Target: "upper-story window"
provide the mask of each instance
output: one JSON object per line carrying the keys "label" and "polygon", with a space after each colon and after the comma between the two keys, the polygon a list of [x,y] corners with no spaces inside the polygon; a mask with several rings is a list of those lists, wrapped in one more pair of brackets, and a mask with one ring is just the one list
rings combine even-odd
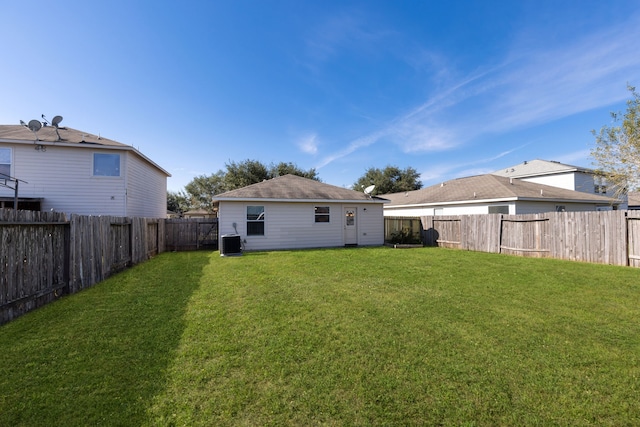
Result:
{"label": "upper-story window", "polygon": [[12,152],[11,148],[0,148],[0,179],[10,177],[11,175],[11,166]]}
{"label": "upper-story window", "polygon": [[112,154],[94,153],[93,166],[93,176],[101,176],[120,177],[120,154]]}

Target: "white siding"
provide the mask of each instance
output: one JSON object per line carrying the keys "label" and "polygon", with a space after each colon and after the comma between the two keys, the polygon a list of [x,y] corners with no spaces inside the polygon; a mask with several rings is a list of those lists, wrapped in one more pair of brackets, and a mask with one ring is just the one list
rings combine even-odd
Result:
{"label": "white siding", "polygon": [[358,206],[358,245],[367,246],[373,246],[382,245],[384,242],[384,225],[383,204],[372,204],[372,205]]}
{"label": "white siding", "polygon": [[[127,151],[98,149],[90,145],[76,147],[47,145],[45,150],[35,150],[36,144],[12,144],[2,143],[0,146],[12,148],[13,153],[12,176],[27,182],[21,182],[19,186],[19,197],[42,198],[42,210],[46,211],[50,210],[87,215],[104,215],[127,216],[127,203],[146,190],[141,190],[137,186],[127,202],[127,179],[131,183],[132,177],[127,178],[126,173],[132,169],[142,176],[142,181],[151,180],[153,189],[149,189],[149,196],[159,197],[153,205],[155,215],[145,214],[140,215],[164,217],[166,213],[166,176],[163,194],[159,195],[159,180],[155,174],[156,168],[149,165],[154,171],[153,175],[139,172],[140,166],[130,164],[131,160],[138,161],[137,156],[131,155]],[[120,177],[93,176],[93,153],[117,153],[121,154]],[[13,197],[13,190],[0,187],[0,196]],[[159,203],[164,203],[161,213],[159,210]]]}
{"label": "white siding", "polygon": [[522,178],[521,180],[523,181],[547,185],[570,190],[576,190],[575,172],[571,172],[569,173],[558,174],[550,175],[546,175],[531,177]]}
{"label": "white siding", "polygon": [[434,208],[421,207],[409,208],[410,207],[402,208],[390,208],[384,207],[384,217],[417,217],[434,215]]}
{"label": "white siding", "polygon": [[[296,202],[292,203],[258,202],[237,202],[221,201],[219,205],[219,236],[238,233],[245,244],[245,250],[295,249],[300,248],[335,247],[344,245],[344,230],[343,207],[348,206],[357,206],[357,221],[358,245],[382,245],[384,241],[384,224],[382,208],[382,204],[346,204],[331,202],[308,203]],[[246,205],[263,205],[265,209],[265,236],[247,236],[246,229]],[[330,206],[330,223],[315,223],[315,206]]]}
{"label": "white siding", "polygon": [[515,207],[513,203],[501,203],[497,204],[489,204],[445,205],[426,208],[427,207],[403,208],[384,208],[384,216],[391,217],[417,217],[435,215],[456,215],[479,214],[485,214],[489,213],[489,206],[508,206],[510,215],[515,212]]}
{"label": "white siding", "polygon": [[167,178],[165,174],[159,170],[151,166],[140,157],[131,152],[127,152],[127,159],[126,177],[127,199],[127,216],[141,217],[162,218],[166,217],[166,184]]}
{"label": "white siding", "polygon": [[594,204],[582,203],[549,202],[548,202],[518,202],[515,214],[526,214],[548,212],[556,212],[556,206],[564,206],[566,212],[591,211],[598,210],[598,205]]}

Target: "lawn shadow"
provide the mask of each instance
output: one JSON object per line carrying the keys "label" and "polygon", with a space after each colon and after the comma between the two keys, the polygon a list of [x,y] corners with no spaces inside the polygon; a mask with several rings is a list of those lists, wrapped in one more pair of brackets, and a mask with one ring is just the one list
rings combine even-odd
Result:
{"label": "lawn shadow", "polygon": [[114,276],[92,288],[59,300],[0,328],[0,346],[3,350],[3,363],[0,367],[0,425],[144,425],[147,408],[156,394],[163,390],[167,382],[166,373],[179,347],[185,326],[185,315],[192,295],[199,287],[203,269],[217,253],[206,251],[166,253]]}

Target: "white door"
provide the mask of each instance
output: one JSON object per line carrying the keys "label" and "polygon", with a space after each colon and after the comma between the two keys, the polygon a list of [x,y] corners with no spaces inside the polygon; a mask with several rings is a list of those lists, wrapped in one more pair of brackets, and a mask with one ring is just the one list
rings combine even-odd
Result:
{"label": "white door", "polygon": [[357,244],[357,220],[356,215],[357,209],[354,207],[344,207],[344,233],[345,245],[353,245]]}

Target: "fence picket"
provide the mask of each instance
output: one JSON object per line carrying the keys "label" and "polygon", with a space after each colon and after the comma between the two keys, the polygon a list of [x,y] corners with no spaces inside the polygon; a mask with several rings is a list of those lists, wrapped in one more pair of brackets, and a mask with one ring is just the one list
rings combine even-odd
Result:
{"label": "fence picket", "polygon": [[576,261],[640,267],[640,211],[617,211],[556,212],[522,215],[503,215],[499,214],[446,216],[424,216],[419,219],[425,229],[425,245],[430,246],[439,246],[489,252],[497,252],[522,256],[547,257]]}
{"label": "fence picket", "polygon": [[54,300],[65,293],[74,293],[96,284],[118,271],[165,251],[165,220],[146,218],[128,218],[104,216],[89,216],[71,215],[69,220],[64,213],[50,212],[14,211],[10,209],[0,209],[0,239],[2,243],[0,254],[0,325],[20,315]]}

